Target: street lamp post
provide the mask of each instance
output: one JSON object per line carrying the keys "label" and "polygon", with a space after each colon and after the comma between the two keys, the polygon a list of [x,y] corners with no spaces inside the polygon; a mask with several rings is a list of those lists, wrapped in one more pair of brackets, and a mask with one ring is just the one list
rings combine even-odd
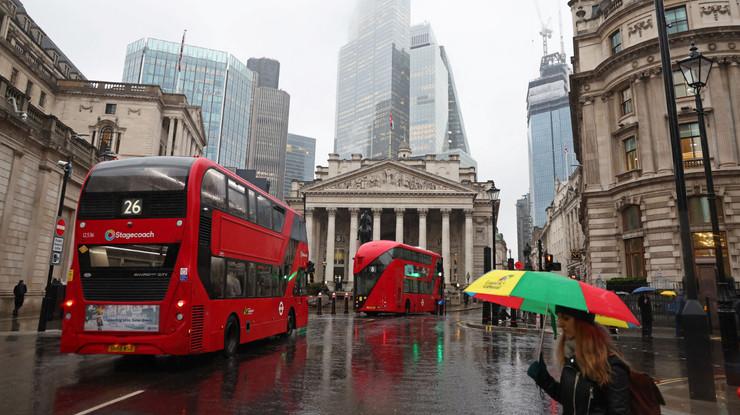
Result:
{"label": "street lamp post", "polygon": [[701,89],[707,86],[709,75],[714,62],[700,53],[693,43],[688,57],[677,62],[686,82],[689,87],[693,88],[699,127],[702,153],[702,159],[706,180],[707,194],[715,254],[716,272],[716,280],[718,295],[718,316],[723,348],[727,383],[736,386],[740,385],[740,369],[738,359],[738,340],[735,321],[735,314],[733,310],[734,284],[731,277],[726,277],[724,263],[724,255],[721,240],[716,199],[705,122],[703,106],[701,95]]}
{"label": "street lamp post", "polygon": [[[49,304],[51,300],[50,295],[51,283],[54,269],[54,265],[52,261],[50,261],[44,295],[42,299],[42,304],[38,322],[37,331],[42,332],[46,330],[47,314],[50,307],[54,307],[54,305]],[[66,191],[67,183],[72,171],[72,165],[71,161],[59,161],[58,165],[62,167],[63,171],[62,185],[60,195],[56,219],[61,218],[62,214]]]}
{"label": "street lamp post", "polygon": [[706,357],[710,355],[710,344],[707,319],[702,307],[697,298],[697,283],[694,266],[694,257],[691,244],[685,181],[680,139],[678,131],[678,121],[665,14],[663,0],[655,0],[656,18],[667,112],[674,172],[676,195],[676,205],[681,243],[683,264],[685,275],[684,283],[687,300],[681,315],[685,336],[684,344],[687,360],[689,390],[691,398],[708,401],[716,401],[715,385],[711,360]]}
{"label": "street lamp post", "polygon": [[[492,257],[491,267],[492,271],[496,269],[496,239],[497,217],[497,213],[499,206],[499,197],[500,189],[496,188],[495,184],[491,180],[491,185],[486,191],[491,199],[492,213],[492,246],[491,253]],[[498,305],[491,303],[484,302],[483,311],[483,323],[490,322],[494,325],[498,325]]]}

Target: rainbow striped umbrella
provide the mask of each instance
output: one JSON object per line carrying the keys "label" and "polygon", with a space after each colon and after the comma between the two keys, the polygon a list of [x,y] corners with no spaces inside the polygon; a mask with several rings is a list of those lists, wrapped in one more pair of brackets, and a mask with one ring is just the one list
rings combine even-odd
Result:
{"label": "rainbow striped umbrella", "polygon": [[482,275],[464,291],[468,294],[482,300],[521,310],[543,314],[553,314],[555,306],[564,306],[594,314],[599,324],[623,328],[638,327],[640,323],[621,299],[613,292],[606,290],[550,272],[495,270]]}

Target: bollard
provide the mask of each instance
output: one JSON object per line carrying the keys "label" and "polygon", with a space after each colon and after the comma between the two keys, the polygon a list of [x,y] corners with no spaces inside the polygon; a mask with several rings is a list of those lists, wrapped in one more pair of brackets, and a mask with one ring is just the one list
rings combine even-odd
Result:
{"label": "bollard", "polygon": [[336,314],[336,292],[332,293],[331,314],[333,315]]}
{"label": "bollard", "polygon": [[318,294],[317,305],[317,315],[321,315],[322,313],[322,294],[320,293]]}
{"label": "bollard", "polygon": [[344,313],[347,314],[349,313],[349,293],[345,293],[345,299],[344,303],[345,303]]}

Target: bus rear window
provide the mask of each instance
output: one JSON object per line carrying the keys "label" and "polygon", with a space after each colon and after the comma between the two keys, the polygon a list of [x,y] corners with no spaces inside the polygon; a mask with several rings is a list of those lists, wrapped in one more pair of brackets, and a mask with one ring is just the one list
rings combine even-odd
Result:
{"label": "bus rear window", "polygon": [[170,245],[146,245],[129,244],[125,245],[101,245],[89,246],[83,245],[79,247],[81,265],[85,268],[160,268],[171,267],[174,262],[177,250],[176,246]]}
{"label": "bus rear window", "polygon": [[103,166],[95,169],[89,178],[85,187],[85,192],[90,193],[137,192],[182,191],[185,187],[189,168],[182,166],[154,166],[121,166],[104,168]]}

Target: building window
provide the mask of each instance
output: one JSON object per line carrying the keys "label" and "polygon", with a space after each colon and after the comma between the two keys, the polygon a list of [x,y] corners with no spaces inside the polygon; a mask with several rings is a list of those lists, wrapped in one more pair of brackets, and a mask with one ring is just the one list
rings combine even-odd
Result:
{"label": "building window", "polygon": [[622,31],[618,30],[614,32],[609,36],[612,53],[612,54],[616,54],[622,50],[622,39],[621,32]]}
{"label": "building window", "polygon": [[112,152],[113,136],[113,129],[109,127],[105,127],[100,130],[99,152],[101,153]]}
{"label": "building window", "polygon": [[620,96],[621,94],[621,105],[622,115],[632,114],[633,110],[633,102],[631,92],[631,88],[627,87],[621,91]]}
{"label": "building window", "polygon": [[12,71],[10,81],[11,85],[16,86],[16,83],[18,79],[19,72],[17,69],[13,68],[12,67]]}
{"label": "building window", "polygon": [[117,105],[108,103],[107,105],[106,103],[105,114],[115,114]]}
{"label": "building window", "polygon": [[40,94],[39,101],[39,105],[40,107],[44,107],[45,105],[46,97],[46,93],[42,91]]}
{"label": "building window", "polygon": [[694,90],[686,84],[686,81],[681,71],[673,71],[673,82],[674,86],[675,96],[677,98],[689,96],[694,96]]}
{"label": "building window", "polygon": [[[695,196],[688,199],[689,219],[690,226],[711,226],[711,220],[709,208],[709,202],[707,196]],[[718,198],[716,199],[717,213],[719,223],[723,223],[724,216],[722,206],[722,199]]]}
{"label": "building window", "polygon": [[[715,244],[712,232],[692,232],[692,243],[694,251],[694,255],[696,259],[705,258],[715,258]],[[722,248],[725,275],[729,275],[730,270],[729,257],[727,246],[726,233],[724,232],[720,232],[720,244]]]}
{"label": "building window", "polygon": [[623,232],[626,232],[638,230],[642,228],[641,219],[641,214],[640,209],[638,205],[630,205],[625,208],[622,212]]}
{"label": "building window", "polygon": [[670,34],[676,33],[683,32],[688,30],[688,23],[686,10],[685,6],[677,7],[665,10],[665,16],[667,27],[667,33]]}
{"label": "building window", "polygon": [[624,146],[626,165],[626,171],[630,171],[635,170],[639,168],[638,162],[637,145],[636,139],[634,136],[624,140]]}
{"label": "building window", "polygon": [[693,160],[702,158],[702,154],[699,129],[698,123],[694,122],[692,123],[680,124],[679,127],[683,160]]}
{"label": "building window", "polygon": [[642,237],[623,240],[625,244],[626,276],[630,277],[642,278],[646,277],[645,269],[643,239]]}
{"label": "building window", "polygon": [[33,91],[33,82],[31,82],[30,79],[27,83],[25,91],[25,95],[29,97],[30,97]]}

